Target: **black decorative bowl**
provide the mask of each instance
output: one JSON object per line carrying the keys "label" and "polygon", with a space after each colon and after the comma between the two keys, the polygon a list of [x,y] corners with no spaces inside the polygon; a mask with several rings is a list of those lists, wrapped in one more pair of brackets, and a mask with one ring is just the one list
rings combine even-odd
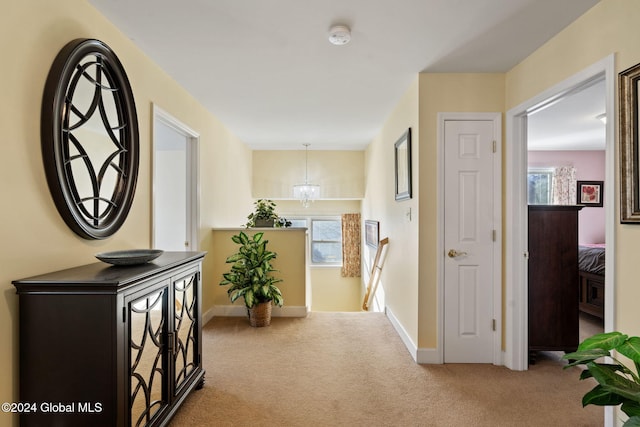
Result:
{"label": "black decorative bowl", "polygon": [[99,253],[94,256],[101,261],[109,264],[121,266],[126,265],[137,265],[149,262],[159,257],[163,252],[163,250],[151,249],[143,249],[139,250],[126,250],[109,252]]}

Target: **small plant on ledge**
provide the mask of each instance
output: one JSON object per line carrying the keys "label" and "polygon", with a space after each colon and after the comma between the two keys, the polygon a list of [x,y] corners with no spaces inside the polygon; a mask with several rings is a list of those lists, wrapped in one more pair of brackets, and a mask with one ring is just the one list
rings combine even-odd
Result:
{"label": "small plant on ledge", "polygon": [[238,235],[232,236],[232,241],[240,246],[237,253],[228,257],[225,263],[232,263],[231,270],[223,275],[224,280],[220,281],[221,286],[229,285],[228,294],[232,303],[242,296],[248,311],[250,324],[255,327],[266,326],[270,325],[272,303],[279,306],[283,306],[283,299],[280,289],[274,284],[283,281],[272,276],[272,272],[276,271],[270,262],[276,258],[277,254],[267,249],[268,240],[262,240],[264,233],[260,232],[251,237],[241,231]]}
{"label": "small plant on ledge", "polygon": [[[640,378],[638,374],[640,370],[640,337],[631,337],[616,331],[607,333],[598,334],[584,340],[579,346],[576,352],[565,354],[562,358],[570,361],[566,368],[583,364],[585,368],[579,379],[594,378],[598,383],[592,390],[585,394],[582,400],[583,407],[590,404],[601,406],[616,406],[621,405],[621,410],[630,418],[624,423],[624,427],[640,427]],[[628,358],[633,362],[635,371],[629,368],[611,354],[612,350]],[[596,360],[610,356],[612,363],[601,363]]]}
{"label": "small plant on ledge", "polygon": [[261,227],[274,227],[278,228],[291,226],[291,222],[286,219],[279,216],[275,211],[276,204],[272,200],[264,199],[259,199],[254,202],[255,210],[247,216],[248,221],[245,225],[246,228]]}

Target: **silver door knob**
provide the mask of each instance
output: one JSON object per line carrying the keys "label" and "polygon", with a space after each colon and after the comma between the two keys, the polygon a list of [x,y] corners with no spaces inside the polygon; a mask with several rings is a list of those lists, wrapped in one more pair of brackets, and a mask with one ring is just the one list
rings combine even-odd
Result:
{"label": "silver door knob", "polygon": [[468,254],[465,252],[458,252],[458,251],[454,249],[450,249],[448,253],[448,256],[451,258],[459,257],[460,256],[464,256]]}

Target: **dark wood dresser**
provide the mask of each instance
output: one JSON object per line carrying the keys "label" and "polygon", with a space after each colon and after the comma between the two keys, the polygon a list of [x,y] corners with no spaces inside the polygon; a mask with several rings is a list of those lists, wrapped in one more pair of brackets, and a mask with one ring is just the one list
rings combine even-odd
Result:
{"label": "dark wood dresser", "polygon": [[528,213],[528,250],[529,254],[528,271],[528,333],[530,361],[535,362],[535,353],[542,350],[574,352],[579,344],[579,311],[578,238],[578,213],[582,206],[530,205]]}
{"label": "dark wood dresser", "polygon": [[604,321],[605,291],[604,275],[597,275],[592,273],[579,271],[580,280],[579,299],[579,307],[580,311],[587,313]]}
{"label": "dark wood dresser", "polygon": [[151,263],[133,266],[111,266],[101,262],[14,281],[19,296],[20,342],[20,402],[30,404],[29,410],[22,411],[20,420],[21,426],[114,426],[165,425],[190,391],[202,386],[204,381],[201,352],[201,271],[204,252],[167,252]]}

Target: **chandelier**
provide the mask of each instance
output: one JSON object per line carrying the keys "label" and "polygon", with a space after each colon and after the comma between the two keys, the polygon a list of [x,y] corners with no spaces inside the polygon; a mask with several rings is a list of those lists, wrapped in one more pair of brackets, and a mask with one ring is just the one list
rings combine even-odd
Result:
{"label": "chandelier", "polygon": [[305,179],[304,184],[298,184],[293,186],[293,192],[294,198],[299,199],[303,207],[307,208],[314,200],[318,199],[320,190],[320,186],[318,185],[310,184],[308,181],[308,146],[311,144],[303,144],[305,147]]}

